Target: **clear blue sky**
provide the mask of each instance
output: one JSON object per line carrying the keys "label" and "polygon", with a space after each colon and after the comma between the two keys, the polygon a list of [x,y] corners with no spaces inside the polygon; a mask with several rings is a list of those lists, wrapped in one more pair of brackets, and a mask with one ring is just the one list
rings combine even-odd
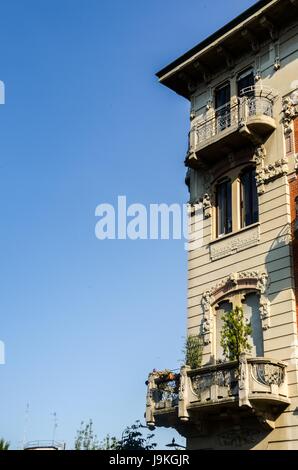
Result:
{"label": "clear blue sky", "polygon": [[[6,343],[6,365],[0,367],[0,433],[17,449],[23,438],[26,402],[31,403],[26,439],[51,439],[53,426],[52,412],[58,415],[57,439],[66,440],[68,447],[72,446],[80,421],[92,418],[99,438],[108,433],[119,435],[125,426],[143,417],[146,391],[144,383],[149,370],[179,367],[186,322],[186,253],[182,241],[98,241],[95,236],[95,207],[102,202],[114,203],[119,195],[126,195],[129,203],[184,203],[187,199],[183,162],[186,150],[189,106],[187,101],[157,83],[154,73],[255,2],[250,0],[54,0],[3,0],[1,4],[0,27],[0,79],[6,83],[6,105],[0,107],[1,277],[0,313],[1,317],[0,339]],[[172,431],[158,431],[156,435],[161,448],[175,435]]]}

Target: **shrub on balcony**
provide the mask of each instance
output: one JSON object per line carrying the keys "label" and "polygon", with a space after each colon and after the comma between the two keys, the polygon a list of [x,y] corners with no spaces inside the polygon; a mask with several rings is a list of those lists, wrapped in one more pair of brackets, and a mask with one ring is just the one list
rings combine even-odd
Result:
{"label": "shrub on balcony", "polygon": [[242,353],[251,351],[252,347],[249,343],[249,337],[252,332],[251,324],[245,320],[244,312],[242,307],[235,307],[235,309],[230,312],[225,313],[222,317],[223,322],[223,326],[221,332],[221,344],[225,358],[230,361],[239,361],[240,354]]}
{"label": "shrub on balcony", "polygon": [[196,369],[200,367],[202,363],[203,345],[203,339],[201,335],[191,335],[187,337],[185,344],[185,364],[191,368],[192,369]]}

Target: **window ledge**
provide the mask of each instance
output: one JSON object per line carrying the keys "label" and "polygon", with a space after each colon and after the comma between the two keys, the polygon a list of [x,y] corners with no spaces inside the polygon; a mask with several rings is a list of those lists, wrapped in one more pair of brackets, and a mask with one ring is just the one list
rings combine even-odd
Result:
{"label": "window ledge", "polygon": [[235,232],[230,233],[210,242],[210,256],[212,261],[214,261],[236,253],[244,250],[258,244],[260,240],[260,224],[259,222],[246,227],[245,227]]}

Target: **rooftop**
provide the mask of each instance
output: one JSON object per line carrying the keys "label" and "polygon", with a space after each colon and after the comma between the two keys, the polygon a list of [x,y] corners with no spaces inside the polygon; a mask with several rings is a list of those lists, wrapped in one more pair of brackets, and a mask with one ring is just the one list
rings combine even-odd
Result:
{"label": "rooftop", "polygon": [[252,50],[257,53],[261,44],[269,40],[274,40],[278,39],[279,30],[286,25],[290,24],[298,18],[298,0],[260,0],[255,4],[217,31],[161,70],[156,74],[160,82],[186,98],[189,98],[198,82],[208,82],[212,73],[217,72],[226,67],[233,68],[235,60]]}

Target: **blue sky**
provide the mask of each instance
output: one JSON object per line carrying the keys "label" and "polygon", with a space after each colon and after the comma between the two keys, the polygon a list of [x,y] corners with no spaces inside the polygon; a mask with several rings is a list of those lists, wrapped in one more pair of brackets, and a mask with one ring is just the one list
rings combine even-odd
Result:
{"label": "blue sky", "polygon": [[[184,184],[189,105],[187,101],[157,83],[154,73],[254,3],[248,0],[182,0],[15,0],[3,0],[1,4],[0,27],[0,78],[6,84],[6,105],[0,107],[1,279],[0,311],[1,319],[0,338],[6,344],[6,365],[1,366],[0,434],[17,448],[23,440],[26,403],[30,403],[29,420],[25,435],[28,440],[52,438],[54,411],[58,418],[57,439],[65,440],[68,448],[72,447],[81,420],[92,418],[99,439],[108,433],[119,435],[125,426],[143,417],[146,391],[144,383],[150,369],[177,368],[181,360],[186,321],[186,254],[183,241],[143,241],[115,240],[99,241],[95,236],[95,207],[102,202],[115,203],[118,195],[126,195],[129,203],[186,203],[188,190]],[[171,431],[156,431],[156,438],[161,449],[176,434]]]}

